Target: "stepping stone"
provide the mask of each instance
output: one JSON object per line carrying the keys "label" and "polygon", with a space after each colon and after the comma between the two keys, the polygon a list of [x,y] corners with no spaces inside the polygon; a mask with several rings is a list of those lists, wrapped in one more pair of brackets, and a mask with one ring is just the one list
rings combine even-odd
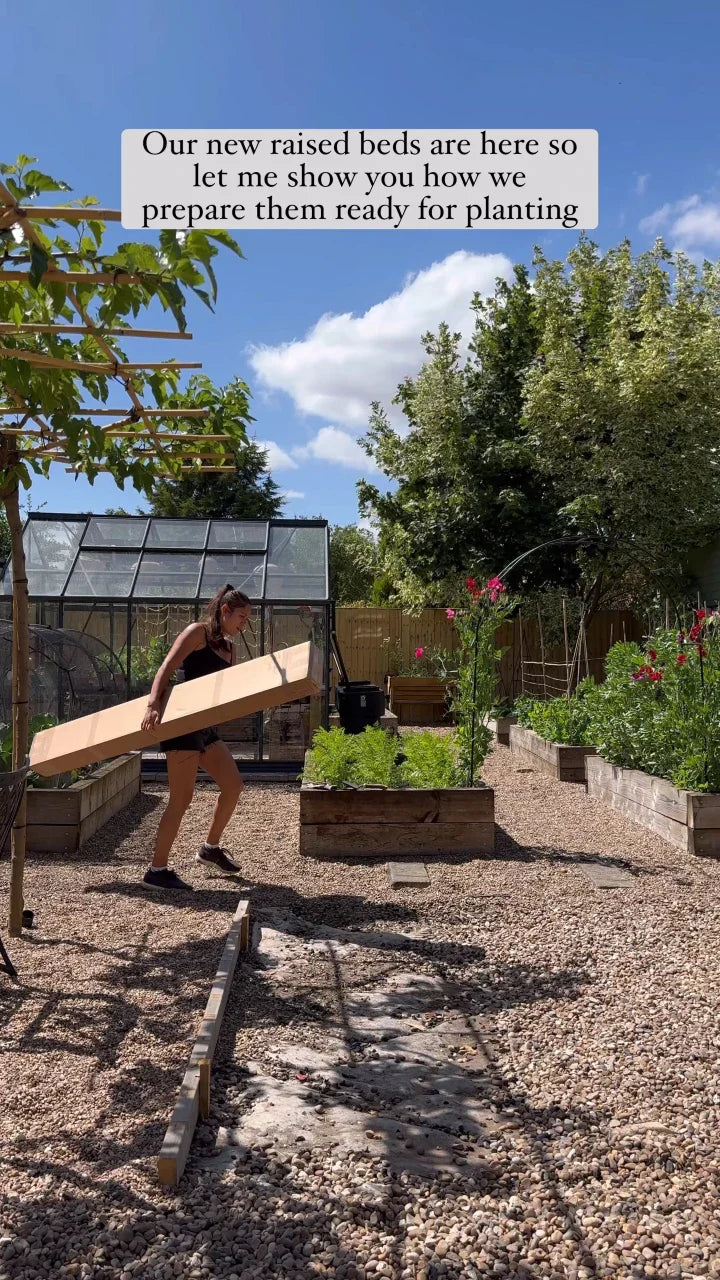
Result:
{"label": "stepping stone", "polygon": [[627,888],[632,886],[634,882],[634,875],[621,868],[600,862],[590,862],[582,864],[582,869],[585,875],[596,888]]}
{"label": "stepping stone", "polygon": [[425,886],[431,884],[426,865],[422,863],[406,863],[390,862],[388,868],[390,883],[392,887],[399,887],[405,885],[420,885]]}

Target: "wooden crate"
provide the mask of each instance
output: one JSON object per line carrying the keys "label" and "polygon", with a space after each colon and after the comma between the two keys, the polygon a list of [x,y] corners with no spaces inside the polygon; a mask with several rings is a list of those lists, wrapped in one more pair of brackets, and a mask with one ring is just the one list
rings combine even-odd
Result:
{"label": "wooden crate", "polygon": [[474,853],[493,852],[495,847],[494,790],[489,787],[427,790],[411,789],[404,790],[365,788],[354,790],[327,790],[304,781],[300,793],[300,852],[304,857],[385,858],[398,855],[430,855],[448,853]]}
{"label": "wooden crate", "polygon": [[571,746],[547,741],[531,730],[514,724],[510,727],[509,743],[512,754],[520,762],[561,781],[585,783],[586,777],[585,762],[587,757],[595,755],[595,748],[586,746]]}
{"label": "wooden crate", "polygon": [[429,677],[414,677],[388,676],[386,682],[386,693],[389,699],[390,709],[397,715],[399,724],[418,725],[440,723],[446,718],[448,712],[447,701],[449,682]]}
{"label": "wooden crate", "polygon": [[68,853],[75,852],[112,817],[126,807],[141,791],[141,756],[139,752],[122,756],[98,768],[89,776],[64,789],[42,788],[28,790],[27,811],[27,848],[29,852],[47,852]]}
{"label": "wooden crate", "polygon": [[676,788],[668,781],[637,770],[625,769],[608,763],[598,756],[586,760],[588,796],[601,800],[615,811],[651,831],[676,847],[701,856],[720,856],[720,794],[688,791]]}

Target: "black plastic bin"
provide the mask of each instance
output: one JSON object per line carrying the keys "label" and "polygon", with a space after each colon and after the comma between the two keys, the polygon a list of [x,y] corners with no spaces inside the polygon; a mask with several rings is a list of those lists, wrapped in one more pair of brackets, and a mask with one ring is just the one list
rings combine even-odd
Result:
{"label": "black plastic bin", "polygon": [[338,685],[336,691],[336,705],[342,727],[347,733],[356,734],[363,732],[366,727],[377,724],[386,710],[385,695],[382,689],[368,681],[350,681]]}

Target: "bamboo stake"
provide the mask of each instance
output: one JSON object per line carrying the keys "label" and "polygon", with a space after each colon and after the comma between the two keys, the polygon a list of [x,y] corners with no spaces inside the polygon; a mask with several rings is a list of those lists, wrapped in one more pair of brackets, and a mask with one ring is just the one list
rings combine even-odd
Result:
{"label": "bamboo stake", "polygon": [[94,206],[36,206],[28,207],[15,205],[12,209],[17,221],[27,218],[36,221],[42,220],[59,221],[84,221],[121,222],[121,211],[116,210],[95,208]]}
{"label": "bamboo stake", "polygon": [[518,610],[519,631],[520,653],[521,681],[521,693],[523,696],[525,692],[524,681],[524,657],[523,634],[523,629],[522,610]]}
{"label": "bamboo stake", "polygon": [[587,641],[587,635],[584,617],[582,618],[582,633],[586,672],[586,678],[589,678],[589,665]]}
{"label": "bamboo stake", "polygon": [[[29,606],[22,526],[19,509],[18,486],[16,480],[3,497],[11,538],[13,589],[12,704],[12,726],[13,732],[12,771],[22,768],[25,762],[29,732],[29,652],[27,639],[29,634]],[[27,792],[26,787],[11,834],[10,908],[8,925],[10,936],[20,937],[22,930],[24,861],[25,863]]]}
{"label": "bamboo stake", "polygon": [[[205,409],[199,408],[178,409],[174,408],[165,409],[156,408],[142,408],[142,417],[178,418],[207,417],[209,412]],[[80,417],[119,416],[132,422],[131,410],[127,408],[107,409],[96,409],[82,407],[75,416]],[[8,415],[18,413],[17,409],[4,405],[0,410],[0,415]]]}
{"label": "bamboo stake", "polygon": [[666,630],[670,630],[670,602],[669,597],[666,597],[665,608],[665,626]]}
{"label": "bamboo stake", "polygon": [[565,661],[566,671],[567,693],[568,701],[570,697],[570,683],[569,660],[568,627],[566,601],[563,596],[562,605],[564,640]]}
{"label": "bamboo stake", "polygon": [[127,371],[156,370],[171,368],[176,369],[202,369],[201,362],[176,362],[146,363],[138,362],[128,363],[117,361],[111,363],[68,360],[31,351],[16,349],[0,348],[0,359],[19,359],[38,366],[57,368],[118,376]]}
{"label": "bamboo stake", "polygon": [[539,635],[541,654],[543,689],[543,695],[547,699],[547,686],[545,660],[545,653],[543,632],[540,605],[538,600],[537,610],[538,614]]}
{"label": "bamboo stake", "polygon": [[[93,284],[115,285],[140,284],[144,282],[143,277],[121,271],[113,272],[83,272],[63,271],[48,269],[39,278],[39,283],[56,283],[72,285]],[[0,283],[5,281],[22,283],[29,281],[29,272],[14,270],[0,270]],[[160,278],[157,274],[154,278]]]}
{"label": "bamboo stake", "polygon": [[[8,322],[0,322],[0,333],[23,333],[73,335],[85,335],[93,333],[92,329],[82,325],[63,325],[24,323],[18,325]],[[134,329],[117,327],[100,330],[105,337],[134,337],[146,339],[164,339],[192,340],[193,336],[189,331],[174,331]]]}

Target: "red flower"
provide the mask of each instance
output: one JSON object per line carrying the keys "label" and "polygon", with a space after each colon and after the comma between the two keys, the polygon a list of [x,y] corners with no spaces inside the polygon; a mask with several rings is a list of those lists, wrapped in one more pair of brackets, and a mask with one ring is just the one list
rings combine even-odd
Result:
{"label": "red flower", "polygon": [[648,649],[648,655],[653,662],[657,660],[657,652],[652,649]]}
{"label": "red flower", "polygon": [[691,643],[697,643],[702,633],[702,627],[700,623],[694,624],[689,633],[689,639]]}
{"label": "red flower", "polygon": [[707,611],[704,609],[700,609],[696,611],[696,617],[698,622],[702,622],[707,616]]}
{"label": "red flower", "polygon": [[632,673],[632,679],[637,681],[647,679],[649,669],[644,663],[637,672]]}
{"label": "red flower", "polygon": [[698,655],[701,659],[707,657],[707,651],[701,644],[697,644],[697,651]]}
{"label": "red flower", "polygon": [[469,576],[466,583],[468,591],[474,591],[477,585],[475,579]]}
{"label": "red flower", "polygon": [[648,677],[650,681],[657,682],[662,680],[662,672],[655,670],[650,670],[648,673]]}
{"label": "red flower", "polygon": [[681,653],[677,655],[676,661],[679,666],[684,665],[687,661],[687,654]]}

